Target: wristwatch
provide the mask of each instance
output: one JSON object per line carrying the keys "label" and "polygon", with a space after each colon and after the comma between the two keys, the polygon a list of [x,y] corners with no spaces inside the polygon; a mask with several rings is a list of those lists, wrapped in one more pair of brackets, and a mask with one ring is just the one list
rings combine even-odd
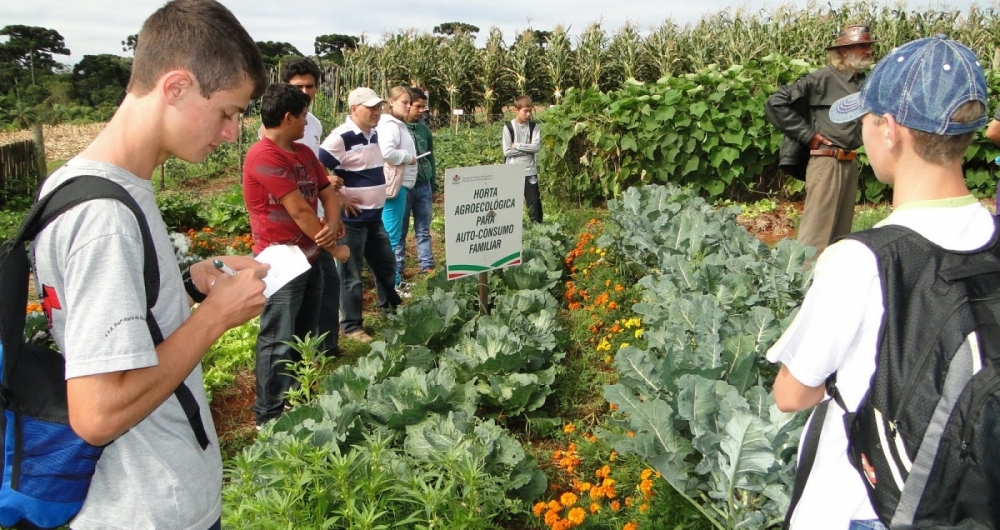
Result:
{"label": "wristwatch", "polygon": [[185,289],[189,297],[196,303],[200,303],[204,301],[206,297],[197,287],[191,277],[190,267],[182,272],[182,277]]}

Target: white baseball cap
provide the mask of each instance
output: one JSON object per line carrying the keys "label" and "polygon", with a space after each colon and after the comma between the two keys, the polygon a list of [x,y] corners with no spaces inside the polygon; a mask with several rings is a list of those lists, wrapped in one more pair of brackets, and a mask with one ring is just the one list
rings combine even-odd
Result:
{"label": "white baseball cap", "polygon": [[351,91],[348,96],[348,104],[350,108],[356,105],[363,105],[367,107],[373,107],[380,104],[385,101],[373,90],[366,87],[358,87]]}

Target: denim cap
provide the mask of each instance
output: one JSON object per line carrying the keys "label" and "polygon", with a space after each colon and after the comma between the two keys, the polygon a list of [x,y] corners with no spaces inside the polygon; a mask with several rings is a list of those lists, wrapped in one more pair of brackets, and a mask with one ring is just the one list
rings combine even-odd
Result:
{"label": "denim cap", "polygon": [[[891,114],[897,123],[912,129],[945,136],[964,134],[978,129],[986,125],[987,89],[983,68],[973,52],[963,45],[941,34],[931,37],[912,41],[896,48],[876,64],[859,92],[836,101],[829,111],[831,122],[846,123],[857,119],[869,112],[879,116]],[[966,123],[950,122],[951,115],[963,104],[970,101],[980,101],[984,106],[984,113],[979,119]]]}

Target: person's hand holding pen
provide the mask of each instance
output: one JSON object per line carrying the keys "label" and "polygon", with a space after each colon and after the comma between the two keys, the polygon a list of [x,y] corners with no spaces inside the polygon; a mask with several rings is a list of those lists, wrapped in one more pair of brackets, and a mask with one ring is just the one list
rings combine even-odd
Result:
{"label": "person's hand holding pen", "polygon": [[[261,313],[266,299],[263,295],[264,285],[262,279],[266,276],[269,265],[260,263],[249,256],[223,256],[195,263],[190,269],[192,280],[200,292],[207,294],[207,298],[201,303],[199,307],[209,307],[211,312],[218,312],[228,329],[242,324]],[[216,260],[222,264],[221,268],[215,265]]]}

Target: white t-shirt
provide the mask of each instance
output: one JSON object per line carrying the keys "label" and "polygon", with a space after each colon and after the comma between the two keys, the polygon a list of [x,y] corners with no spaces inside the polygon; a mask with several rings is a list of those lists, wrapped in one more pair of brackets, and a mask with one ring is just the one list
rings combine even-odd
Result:
{"label": "white t-shirt", "polygon": [[[136,219],[129,208],[115,199],[89,201],[66,212],[40,233],[32,247],[37,286],[51,312],[52,336],[66,360],[66,378],[71,378],[157,366],[159,359],[146,323],[146,304],[143,272],[144,248]],[[82,509],[71,525],[74,530],[123,529],[151,530],[155,529],[206,530],[221,516],[222,463],[217,439],[204,388],[201,366],[197,364],[185,381],[197,401],[210,445],[202,450],[175,395],[104,449]],[[138,203],[146,217],[158,259],[161,289],[152,311],[164,337],[171,335],[191,314],[170,239],[156,203],[151,182],[112,165],[74,158],[47,179],[42,187],[43,195],[74,175],[97,175],[123,186]]]}
{"label": "white t-shirt", "polygon": [[[878,335],[884,310],[876,259],[868,247],[854,240],[843,240],[828,247],[818,259],[813,282],[797,315],[788,329],[766,354],[770,362],[781,362],[800,383],[813,387],[821,386],[833,372],[837,372],[837,386],[848,408],[855,410],[869,387],[874,370]],[[813,469],[791,521],[791,530],[816,529],[847,530],[851,520],[868,520],[877,519],[860,476],[847,459],[847,439],[843,423],[843,411],[834,403],[828,409]],[[959,198],[911,203],[897,209],[879,225],[892,224],[908,227],[944,249],[967,251],[981,248],[991,240],[995,228],[991,213],[971,196]]]}

